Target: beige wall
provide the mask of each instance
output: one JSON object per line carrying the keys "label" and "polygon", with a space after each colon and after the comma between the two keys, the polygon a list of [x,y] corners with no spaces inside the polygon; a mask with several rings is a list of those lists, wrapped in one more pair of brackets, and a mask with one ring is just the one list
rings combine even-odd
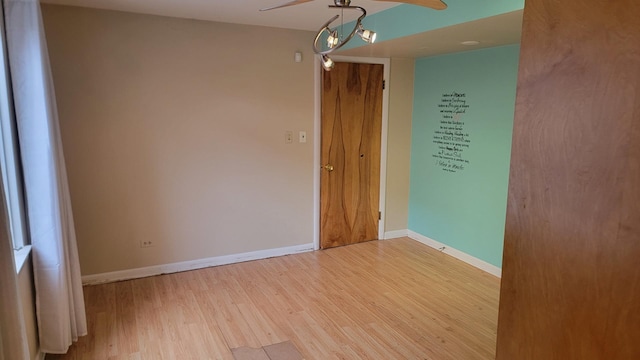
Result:
{"label": "beige wall", "polygon": [[389,88],[389,112],[387,162],[385,225],[385,231],[403,230],[407,229],[408,219],[409,184],[410,166],[411,128],[413,101],[414,59],[392,58],[391,62]]}
{"label": "beige wall", "polygon": [[[309,32],[198,21],[51,5],[42,6],[58,104],[82,269],[84,275],[311,243],[313,238],[313,142],[297,143],[297,131],[306,130],[308,139],[313,139],[313,58],[309,48],[313,34]],[[294,144],[285,144],[284,130],[294,131]],[[293,61],[295,51],[303,51],[304,62],[298,64]],[[140,241],[152,241],[154,247],[140,248]]]}
{"label": "beige wall", "polygon": [[39,350],[37,328],[35,310],[35,302],[33,284],[33,274],[31,261],[29,257],[18,274],[18,282],[19,294],[26,335],[30,359],[39,359]]}

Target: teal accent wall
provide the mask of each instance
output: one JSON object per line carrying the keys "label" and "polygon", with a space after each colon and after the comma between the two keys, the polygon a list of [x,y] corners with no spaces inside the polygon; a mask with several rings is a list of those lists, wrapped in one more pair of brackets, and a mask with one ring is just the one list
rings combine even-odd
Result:
{"label": "teal accent wall", "polygon": [[464,252],[501,268],[512,133],[519,53],[518,44],[420,59],[416,59],[415,72],[412,135],[409,216],[408,226],[411,230]]}
{"label": "teal accent wall", "polygon": [[[378,13],[368,15],[363,21],[364,27],[377,32],[376,42],[380,42],[467,22],[524,9],[524,0],[445,0],[449,7],[444,10],[435,10],[419,6],[403,4]],[[366,43],[359,41],[352,41],[345,45],[344,49],[353,48],[366,45]],[[354,21],[344,27],[351,29],[354,25]]]}

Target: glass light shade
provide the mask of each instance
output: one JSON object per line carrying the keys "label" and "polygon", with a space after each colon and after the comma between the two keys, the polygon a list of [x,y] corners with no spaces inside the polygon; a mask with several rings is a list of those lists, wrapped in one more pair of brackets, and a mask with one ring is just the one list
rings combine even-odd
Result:
{"label": "glass light shade", "polygon": [[327,38],[327,44],[328,48],[332,48],[337,45],[339,41],[339,37],[337,31],[338,30],[332,30]]}
{"label": "glass light shade", "polygon": [[333,68],[335,64],[333,60],[327,56],[326,55],[322,55],[322,66],[324,70],[329,71]]}
{"label": "glass light shade", "polygon": [[361,28],[356,33],[360,36],[362,40],[368,43],[374,43],[376,38],[376,33],[370,30],[365,30]]}

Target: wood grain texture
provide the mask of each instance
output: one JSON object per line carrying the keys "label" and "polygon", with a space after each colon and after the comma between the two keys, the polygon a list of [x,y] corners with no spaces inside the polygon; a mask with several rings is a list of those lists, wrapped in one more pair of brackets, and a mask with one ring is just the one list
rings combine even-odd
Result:
{"label": "wood grain texture", "polygon": [[231,349],[244,346],[256,348],[290,340],[306,359],[373,359],[485,360],[494,359],[499,286],[499,279],[408,238],[383,241],[375,241],[326,250],[108,284],[85,287],[89,333],[72,346],[67,355],[48,355],[46,359],[232,359]]}
{"label": "wood grain texture", "polygon": [[382,107],[383,64],[337,63],[332,71],[323,71],[323,82],[321,126],[321,163],[333,165],[333,171],[321,170],[321,186],[320,243],[322,248],[327,248],[377,239],[378,233]]}
{"label": "wood grain texture", "polygon": [[539,0],[526,2],[525,6],[506,224],[497,354],[498,360],[559,359],[565,360],[640,359],[640,199],[640,4],[633,0],[584,2],[576,0],[557,1]]}

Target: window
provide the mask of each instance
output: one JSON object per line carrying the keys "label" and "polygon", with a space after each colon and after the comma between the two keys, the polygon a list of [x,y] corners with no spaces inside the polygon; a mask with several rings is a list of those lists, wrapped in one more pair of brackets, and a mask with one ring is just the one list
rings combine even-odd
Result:
{"label": "window", "polygon": [[25,234],[25,226],[23,205],[23,201],[19,156],[17,142],[17,133],[15,123],[15,115],[13,111],[10,82],[8,74],[8,67],[4,28],[2,25],[0,33],[0,153],[0,166],[2,175],[3,191],[9,218],[9,223],[11,236],[15,250],[19,250],[26,245]]}

